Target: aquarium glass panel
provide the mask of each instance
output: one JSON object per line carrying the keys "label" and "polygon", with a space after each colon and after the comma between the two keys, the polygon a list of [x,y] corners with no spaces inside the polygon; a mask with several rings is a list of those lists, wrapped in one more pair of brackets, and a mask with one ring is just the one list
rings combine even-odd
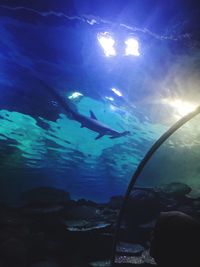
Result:
{"label": "aquarium glass panel", "polygon": [[[124,213],[120,228],[117,245],[115,262],[120,263],[128,261],[136,264],[138,260],[147,263],[153,263],[154,261],[149,254],[149,248],[152,238],[153,230],[157,219],[162,212],[178,211],[191,216],[199,221],[200,195],[200,176],[199,172],[200,152],[200,130],[198,126],[200,122],[200,115],[197,115],[179,129],[167,139],[153,155],[147,163],[137,180],[129,195],[125,206]],[[141,250],[138,252],[137,248]],[[143,252],[141,248],[142,244]]]}

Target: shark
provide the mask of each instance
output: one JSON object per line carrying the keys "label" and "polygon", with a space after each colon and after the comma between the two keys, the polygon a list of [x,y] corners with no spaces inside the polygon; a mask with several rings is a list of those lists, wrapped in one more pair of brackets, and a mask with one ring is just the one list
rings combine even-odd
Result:
{"label": "shark", "polygon": [[130,133],[130,131],[127,131],[119,132],[100,122],[95,115],[93,111],[90,110],[90,116],[86,116],[78,112],[74,104],[66,100],[59,94],[50,86],[43,81],[41,79],[40,82],[44,85],[45,89],[49,92],[65,111],[67,115],[69,118],[78,122],[81,124],[81,128],[85,127],[92,131],[97,132],[98,134],[95,139],[96,140],[97,140],[107,135],[108,136],[112,139],[117,138],[131,134]]}
{"label": "shark", "polygon": [[117,138],[130,134],[130,131],[127,131],[119,132],[100,122],[95,115],[93,111],[90,110],[90,117],[88,117],[77,112],[72,112],[71,110],[71,114],[72,118],[80,123],[81,123],[81,128],[87,128],[93,131],[98,133],[98,134],[95,139],[96,140],[100,139],[101,138],[106,135],[109,136],[110,136],[111,139]]}

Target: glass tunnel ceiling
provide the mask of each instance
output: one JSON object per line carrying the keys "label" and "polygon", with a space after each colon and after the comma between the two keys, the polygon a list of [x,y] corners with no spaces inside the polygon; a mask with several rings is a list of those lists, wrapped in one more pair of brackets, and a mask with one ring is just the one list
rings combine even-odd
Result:
{"label": "glass tunnel ceiling", "polygon": [[[106,201],[112,196],[124,193],[134,171],[150,147],[173,123],[199,105],[199,38],[196,33],[196,17],[195,7],[186,2],[177,14],[178,2],[168,6],[164,3],[146,1],[142,4],[137,1],[111,1],[105,5],[96,3],[96,7],[91,2],[71,1],[65,3],[50,1],[48,6],[42,6],[38,3],[28,5],[25,1],[9,4],[5,1],[1,1],[0,29],[1,33],[0,42],[1,70],[0,123],[1,191],[2,199],[13,203],[20,199],[21,192],[40,186],[50,186],[63,189],[69,192],[72,198],[84,198],[100,202]],[[101,37],[107,38],[102,44]],[[130,10],[134,10],[134,19]],[[110,48],[111,53],[105,51]],[[98,131],[105,135],[101,136]]]}
{"label": "glass tunnel ceiling", "polygon": [[[124,202],[123,208],[121,212],[118,231],[116,238],[115,250],[113,253],[113,261],[120,263],[127,261],[126,257],[120,257],[128,251],[122,251],[122,247],[126,247],[127,243],[141,244],[149,246],[152,236],[151,232],[154,227],[156,220],[161,212],[177,211],[182,212],[199,220],[200,175],[199,171],[200,165],[200,155],[199,151],[200,145],[200,130],[198,127],[200,120],[200,109],[199,107],[194,116],[190,116],[189,121],[184,120],[184,125],[179,120],[177,126],[170,130],[168,135],[165,134],[158,140],[156,148],[151,151],[153,152],[144,165],[140,163],[140,173],[136,172],[132,179],[133,183],[131,183]],[[140,257],[130,257],[129,262],[143,259]],[[147,251],[146,260],[152,263],[155,261],[149,257]],[[138,173],[136,178],[136,173]],[[146,234],[144,235],[145,230]]]}

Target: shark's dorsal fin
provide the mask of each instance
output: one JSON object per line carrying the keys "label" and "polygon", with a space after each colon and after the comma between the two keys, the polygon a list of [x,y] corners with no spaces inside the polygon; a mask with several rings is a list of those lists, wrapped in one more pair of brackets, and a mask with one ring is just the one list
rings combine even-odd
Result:
{"label": "shark's dorsal fin", "polygon": [[104,136],[104,135],[99,133],[99,135],[94,139],[97,140]]}
{"label": "shark's dorsal fin", "polygon": [[93,119],[97,120],[97,119],[94,113],[92,113],[94,112],[90,110],[90,117]]}

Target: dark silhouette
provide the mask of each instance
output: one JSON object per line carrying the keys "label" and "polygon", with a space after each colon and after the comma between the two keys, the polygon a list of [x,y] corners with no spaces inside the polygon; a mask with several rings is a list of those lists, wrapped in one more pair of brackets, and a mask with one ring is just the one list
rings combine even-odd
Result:
{"label": "dark silhouette", "polygon": [[94,113],[90,110],[90,116],[86,116],[79,113],[74,105],[74,104],[67,100],[66,99],[64,100],[62,96],[57,93],[53,88],[44,82],[44,81],[40,80],[41,83],[44,87],[50,94],[52,96],[53,96],[54,100],[57,101],[64,110],[69,118],[78,122],[81,124],[81,128],[85,127],[92,131],[97,132],[98,134],[95,139],[96,140],[106,135],[110,138],[112,139],[117,138],[131,134],[130,133],[130,131],[127,131],[119,132],[100,122],[96,117]]}
{"label": "dark silhouette", "polygon": [[98,133],[98,136],[94,139],[96,140],[106,135],[110,136],[111,139],[117,138],[130,134],[130,132],[129,131],[119,132],[102,123],[98,121],[95,115],[91,110],[90,113],[90,117],[85,116],[73,110],[69,110],[70,114],[71,114],[71,118],[81,123],[81,128],[85,127],[93,131]]}
{"label": "dark silhouette", "polygon": [[181,212],[175,211],[169,212],[161,213],[160,217],[157,222],[155,228],[153,238],[151,244],[150,254],[155,260],[159,267],[200,267],[200,223],[192,217],[185,214]]}

